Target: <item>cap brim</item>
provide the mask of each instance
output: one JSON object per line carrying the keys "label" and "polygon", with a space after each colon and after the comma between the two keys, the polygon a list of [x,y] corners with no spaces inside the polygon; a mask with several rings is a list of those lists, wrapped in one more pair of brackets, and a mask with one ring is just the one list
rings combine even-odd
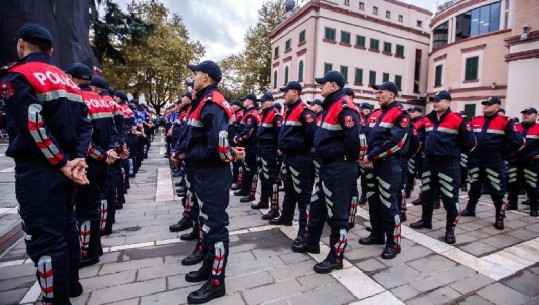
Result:
{"label": "cap brim", "polygon": [[190,70],[194,71],[198,71],[199,69],[199,65],[192,64],[188,64],[187,66]]}
{"label": "cap brim", "polygon": [[431,96],[430,98],[429,96],[429,101],[437,100],[436,101],[442,100],[442,98],[438,96]]}
{"label": "cap brim", "polygon": [[537,112],[535,111],[528,111],[527,110],[519,112],[522,114],[524,113],[537,114]]}
{"label": "cap brim", "polygon": [[281,87],[279,90],[283,92],[285,92],[290,89],[286,87]]}
{"label": "cap brim", "polygon": [[315,78],[316,83],[321,84],[322,84],[328,81],[325,80],[325,78]]}

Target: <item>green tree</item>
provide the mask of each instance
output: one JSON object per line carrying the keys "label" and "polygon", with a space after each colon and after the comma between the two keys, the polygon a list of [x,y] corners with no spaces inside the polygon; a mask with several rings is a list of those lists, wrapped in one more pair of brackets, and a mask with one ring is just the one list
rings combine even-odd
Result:
{"label": "green tree", "polygon": [[[106,57],[116,63],[126,64],[125,56],[117,46],[127,43],[134,45],[140,44],[143,40],[152,30],[154,26],[144,23],[137,15],[125,13],[111,0],[88,0],[90,9],[90,26],[93,36],[91,43],[95,56],[101,65]],[[102,5],[103,5],[104,16],[100,16],[99,12]]]}
{"label": "green tree", "polygon": [[248,30],[244,38],[245,44],[245,50],[241,53],[244,59],[244,63],[241,68],[241,73],[244,75],[243,88],[246,91],[263,92],[268,90],[270,86],[271,74],[271,41],[269,36],[272,30],[286,19],[286,13],[284,7],[285,0],[266,1],[258,12],[258,21],[256,25]]}
{"label": "green tree", "polygon": [[186,65],[191,62],[197,62],[204,54],[206,49],[197,41],[189,41],[189,34],[179,15],[173,14],[161,3],[155,0],[142,0],[131,2],[128,6],[129,13],[140,17],[144,22],[153,26],[153,31],[139,44],[127,43],[119,46],[125,56],[126,64],[119,64],[109,60],[104,63],[104,73],[110,83],[119,88],[123,88],[131,93],[136,97],[143,95],[147,103],[159,113],[165,104],[175,101],[182,92],[186,90],[183,81],[191,78],[191,71],[187,69]]}

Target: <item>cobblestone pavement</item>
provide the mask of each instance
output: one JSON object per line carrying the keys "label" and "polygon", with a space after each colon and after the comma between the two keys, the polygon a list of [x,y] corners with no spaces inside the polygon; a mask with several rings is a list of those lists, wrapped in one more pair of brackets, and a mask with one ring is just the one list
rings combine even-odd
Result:
{"label": "cobblestone pavement", "polygon": [[[214,300],[208,304],[390,304],[464,304],[539,305],[539,219],[528,216],[530,210],[509,211],[504,231],[493,228],[494,208],[488,197],[483,197],[476,218],[462,217],[456,232],[457,242],[454,246],[443,243],[445,216],[443,208],[436,211],[432,230],[412,230],[406,224],[419,219],[422,208],[412,205],[408,206],[408,221],[403,224],[402,253],[392,260],[381,260],[382,246],[363,246],[358,243],[358,238],[367,236],[368,212],[365,206],[360,207],[355,228],[350,231],[349,244],[345,253],[345,268],[327,275],[315,274],[312,268],[315,263],[323,259],[329,250],[327,229],[322,240],[322,253],[318,255],[297,254],[290,250],[297,231],[297,223],[291,227],[271,226],[261,219],[262,211],[250,210],[250,204],[239,203],[239,198],[232,195],[229,208],[231,238],[229,262],[227,270],[227,293],[225,297]],[[143,304],[185,304],[188,293],[201,285],[185,282],[184,274],[199,267],[181,265],[180,260],[194,249],[194,242],[179,241],[179,233],[169,233],[168,226],[179,220],[182,205],[173,194],[173,179],[170,175],[167,160],[163,158],[164,146],[162,137],[157,137],[150,150],[150,158],[144,161],[141,171],[132,182],[124,209],[118,212],[113,234],[102,239],[105,254],[100,258],[99,264],[81,269],[80,273],[84,290],[83,296],[72,299],[72,304]],[[16,213],[12,161],[2,155],[0,159],[0,272],[0,304],[36,304],[40,292],[34,276],[35,268],[27,257],[18,229],[20,221]],[[463,206],[467,202],[466,193],[461,193]],[[417,189],[409,201],[417,198]]]}

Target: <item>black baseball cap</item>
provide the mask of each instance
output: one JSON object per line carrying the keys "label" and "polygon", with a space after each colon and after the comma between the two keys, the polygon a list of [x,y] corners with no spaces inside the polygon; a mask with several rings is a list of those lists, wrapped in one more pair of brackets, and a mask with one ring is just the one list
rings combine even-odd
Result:
{"label": "black baseball cap", "polygon": [[493,97],[489,97],[488,99],[481,102],[482,105],[491,105],[496,104],[501,105],[501,100],[496,96],[491,96]]}
{"label": "black baseball cap", "polygon": [[188,87],[192,87],[194,86],[194,82],[192,81],[186,81],[185,80],[184,85]]}
{"label": "black baseball cap", "polygon": [[282,108],[282,107],[281,103],[276,102],[274,105],[275,108],[279,110],[283,109]]}
{"label": "black baseball cap", "polygon": [[139,103],[138,99],[132,99],[128,102],[131,103],[133,103],[137,105],[139,105]]}
{"label": "black baseball cap", "polygon": [[315,100],[307,102],[307,104],[312,105],[322,105],[322,101],[319,99],[315,99]]}
{"label": "black baseball cap", "polygon": [[531,107],[528,107],[521,111],[521,113],[530,113],[537,114],[538,112],[535,108]]}
{"label": "black baseball cap", "polygon": [[82,63],[74,63],[70,65],[69,65],[64,72],[67,74],[72,76],[72,77],[84,80],[88,80],[88,81],[92,79],[92,72],[90,68],[86,65]]}
{"label": "black baseball cap", "polygon": [[324,77],[319,78],[315,78],[315,81],[319,84],[323,84],[327,82],[333,82],[337,83],[338,86],[342,88],[345,84],[345,79],[342,73],[338,71],[328,71],[324,76]]}
{"label": "black baseball cap", "polygon": [[90,84],[91,86],[95,86],[95,87],[108,90],[109,85],[107,81],[102,77],[100,76],[96,76],[91,79]]}
{"label": "black baseball cap", "polygon": [[280,88],[280,91],[285,92],[289,90],[297,90],[301,92],[303,88],[301,84],[299,82],[295,81],[291,81],[284,87]]}
{"label": "black baseball cap", "polygon": [[370,110],[374,109],[374,105],[369,104],[371,103],[364,102],[363,104],[362,102],[359,108],[362,110],[363,109],[370,109]]}
{"label": "black baseball cap", "polygon": [[260,99],[261,102],[269,101],[273,101],[274,99],[272,94],[268,92],[267,92],[265,93],[264,93]]}
{"label": "black baseball cap", "polygon": [[214,81],[219,82],[221,81],[222,77],[222,73],[220,68],[216,62],[210,60],[206,60],[196,65],[194,64],[188,64],[187,66],[190,70],[195,71],[200,71],[204,73],[207,73]]}
{"label": "black baseball cap", "polygon": [[418,106],[414,106],[410,108],[409,107],[408,112],[421,112],[423,111],[421,107]]}
{"label": "black baseball cap", "polygon": [[377,84],[372,85],[372,88],[376,90],[387,90],[394,93],[396,97],[398,94],[398,88],[395,84],[395,83],[387,81],[377,85]]}
{"label": "black baseball cap", "polygon": [[21,26],[18,31],[16,37],[12,40],[15,42],[19,39],[23,39],[23,40],[41,47],[48,48],[48,49],[52,48],[53,39],[51,34],[46,28],[42,26],[37,24],[28,23]]}
{"label": "black baseball cap", "polygon": [[122,100],[128,100],[127,94],[123,91],[121,90],[117,90],[114,94],[114,96],[118,97]]}
{"label": "black baseball cap", "polygon": [[433,101],[434,100],[438,101],[441,100],[447,100],[451,101],[451,96],[449,92],[447,91],[440,91],[436,93],[436,95],[429,97],[429,101]]}
{"label": "black baseball cap", "polygon": [[346,95],[350,96],[355,97],[355,93],[353,89],[348,87],[346,87],[343,89],[345,94]]}
{"label": "black baseball cap", "polygon": [[192,95],[191,92],[186,92],[182,94],[181,93],[180,97],[189,97],[187,98],[192,99]]}
{"label": "black baseball cap", "polygon": [[243,107],[241,101],[239,100],[234,100],[230,103],[231,107],[232,105],[236,105],[240,107],[241,108]]}
{"label": "black baseball cap", "polygon": [[251,100],[255,102],[258,100],[255,94],[253,93],[249,93],[244,97],[242,98],[245,100]]}

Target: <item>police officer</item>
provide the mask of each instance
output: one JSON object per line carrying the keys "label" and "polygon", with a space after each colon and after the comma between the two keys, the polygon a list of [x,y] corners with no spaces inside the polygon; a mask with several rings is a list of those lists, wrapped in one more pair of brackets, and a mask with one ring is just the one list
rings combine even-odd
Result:
{"label": "police officer", "polygon": [[[101,215],[101,224],[100,229],[101,235],[110,235],[112,232],[112,227],[115,220],[116,209],[117,187],[119,176],[119,166],[112,161],[107,167],[107,171],[106,182],[101,189],[102,193],[101,208],[100,207]],[[108,92],[109,84],[103,77],[97,76],[92,78],[89,84],[93,92],[101,96],[109,105],[112,103],[116,104],[109,95]],[[116,116],[119,109],[115,109],[111,108],[112,113]]]}
{"label": "police officer", "polygon": [[229,221],[226,209],[229,203],[229,189],[232,183],[232,177],[229,162],[244,157],[244,149],[230,147],[228,143],[228,126],[233,123],[234,114],[232,109],[217,89],[217,84],[221,79],[221,71],[218,65],[212,61],[204,61],[196,65],[187,65],[194,73],[194,89],[197,97],[200,101],[189,121],[187,149],[187,157],[192,159],[195,170],[195,192],[199,199],[200,209],[200,220],[203,227],[203,237],[202,246],[207,251],[200,270],[189,272],[185,277],[187,281],[192,282],[207,281],[201,288],[189,294],[188,302],[200,304],[225,295],[225,271],[228,255],[229,238],[227,226]]}
{"label": "police officer", "polygon": [[[361,192],[360,197],[358,200],[358,204],[363,205],[367,203],[366,190],[367,188],[365,174],[365,168],[364,168],[360,166],[358,175],[361,180],[360,184],[361,188]],[[361,113],[360,113],[362,121],[363,122],[367,123],[369,121],[367,120],[374,107],[374,106],[369,103],[365,102],[361,103],[359,108]]]}
{"label": "police officer", "polygon": [[369,237],[359,239],[360,244],[368,245],[385,243],[386,247],[380,256],[384,259],[393,259],[401,250],[400,245],[401,233],[398,200],[399,185],[402,176],[400,162],[400,151],[405,145],[411,129],[410,117],[399,102],[395,101],[398,94],[398,87],[393,82],[385,82],[379,85],[373,85],[372,88],[376,90],[376,98],[379,102],[381,108],[370,114],[366,132],[368,148],[367,154],[362,162],[366,170],[365,176],[367,184],[367,197],[369,205],[369,213],[372,226],[372,232]]}
{"label": "police officer", "polygon": [[243,163],[242,188],[233,195],[244,196],[239,202],[249,202],[254,200],[257,186],[257,177],[256,150],[257,152],[256,139],[257,129],[260,122],[260,117],[257,109],[256,108],[257,97],[252,92],[246,95],[243,103],[245,108],[244,114],[238,132],[234,138],[234,144],[239,145],[245,148],[246,157]]}
{"label": "police officer", "polygon": [[461,214],[458,198],[460,183],[459,157],[462,152],[469,153],[475,148],[476,141],[468,121],[459,114],[451,111],[450,107],[451,95],[446,91],[441,91],[428,99],[433,103],[433,111],[424,117],[423,124],[426,133],[424,151],[425,157],[423,165],[422,182],[422,219],[410,225],[414,229],[432,228],[432,218],[435,198],[440,195],[447,213],[446,220],[446,231],[444,239],[447,244],[454,244],[456,240],[454,232]]}
{"label": "police officer", "polygon": [[89,67],[81,63],[74,63],[67,68],[65,72],[81,90],[82,97],[88,108],[88,114],[93,126],[92,139],[86,160],[88,166],[87,173],[89,184],[78,186],[75,195],[75,210],[80,233],[81,247],[81,258],[79,268],[99,263],[99,235],[101,223],[100,211],[101,203],[100,194],[104,192],[107,175],[107,166],[119,159],[115,151],[118,135],[113,117],[114,109],[99,95],[93,92],[89,84],[91,77],[91,71]]}
{"label": "police officer", "polygon": [[[230,130],[229,135],[231,144],[234,145],[233,140],[234,137],[239,130],[240,124],[242,120],[243,116],[243,106],[240,100],[233,100],[230,104],[234,111],[235,117],[235,121]],[[242,164],[239,162],[233,162],[232,166],[233,168],[233,183],[230,190],[237,190],[241,189],[242,173],[240,176],[240,172],[242,172]]]}
{"label": "police officer", "polygon": [[26,251],[37,267],[36,275],[43,294],[42,303],[59,305],[70,304],[69,298],[82,295],[82,287],[79,282],[78,267],[80,256],[79,236],[73,211],[73,199],[74,183],[88,184],[85,174],[86,165],[84,160],[91,140],[92,126],[87,116],[87,107],[82,98],[78,87],[68,76],[52,64],[51,58],[53,41],[51,33],[41,25],[25,24],[19,29],[15,39],[20,60],[9,67],[2,69],[0,73],[0,98],[4,100],[9,118],[8,129],[10,142],[6,154],[15,160],[15,191],[25,237]]}
{"label": "police officer", "polygon": [[483,183],[487,186],[496,210],[495,221],[494,228],[501,230],[504,228],[504,220],[507,201],[507,168],[504,160],[505,156],[509,156],[514,154],[523,148],[524,144],[522,136],[517,130],[513,123],[508,118],[498,114],[498,110],[501,106],[501,101],[497,96],[493,96],[482,102],[484,115],[472,118],[470,123],[477,142],[477,146],[470,156],[468,165],[470,169],[470,190],[468,193],[469,200],[466,209],[462,212],[462,216],[475,216],[475,211],[477,203],[481,195],[481,187]]}
{"label": "police officer", "polygon": [[[344,77],[340,72],[330,71],[320,78],[315,78],[316,83],[321,84],[321,94],[324,98],[322,119],[319,127],[316,132],[314,140],[316,156],[320,158],[321,162],[319,174],[319,181],[309,206],[310,216],[308,223],[308,233],[302,245],[294,244],[291,249],[296,252],[319,252],[319,243],[326,219],[331,228],[330,241],[330,251],[325,260],[315,265],[313,269],[318,273],[328,273],[335,269],[343,269],[343,256],[347,243],[349,206],[352,189],[352,184],[357,178],[357,167],[355,161],[359,159],[361,143],[360,139],[361,125],[358,109],[342,89],[345,83]],[[363,135],[363,145],[365,145],[365,139]]]}
{"label": "police officer", "polygon": [[413,126],[413,128],[416,132],[418,137],[419,143],[418,151],[414,152],[408,161],[407,168],[403,173],[405,181],[405,195],[408,199],[414,187],[416,177],[420,176],[421,170],[422,158],[421,154],[424,138],[424,128],[422,128],[422,118],[423,120],[422,112],[422,108],[418,106],[413,106],[408,110]]}
{"label": "police officer", "polygon": [[294,215],[294,211],[297,203],[299,212],[299,228],[297,237],[293,244],[302,244],[307,223],[307,217],[306,210],[309,203],[312,190],[312,153],[314,150],[314,134],[316,130],[316,115],[304,105],[300,98],[302,87],[300,83],[295,81],[291,81],[284,87],[280,88],[288,107],[284,117],[283,125],[279,134],[279,150],[283,155],[283,171],[284,193],[282,215],[277,219],[268,221],[273,225],[282,225],[291,226]]}
{"label": "police officer", "polygon": [[270,199],[271,199],[271,209],[267,214],[263,215],[262,219],[267,220],[273,219],[280,216],[277,180],[279,170],[277,162],[277,149],[279,132],[282,125],[282,116],[278,115],[273,105],[273,95],[267,91],[260,99],[261,107],[261,121],[258,127],[256,138],[257,142],[257,154],[259,161],[261,188],[261,193],[260,202],[250,207],[254,209],[268,208]]}
{"label": "police officer", "polygon": [[127,94],[121,90],[117,90],[114,94],[115,101],[117,102],[122,111],[123,115],[123,132],[125,140],[125,144],[120,154],[121,160],[119,161],[120,165],[123,169],[124,191],[130,188],[129,180],[130,174],[130,165],[131,159],[129,158],[131,151],[134,142],[133,137],[137,137],[133,134],[133,127],[135,124],[135,119],[134,114],[130,107],[127,105],[128,98]]}
{"label": "police officer", "polygon": [[317,124],[321,121],[322,117],[322,101],[319,99],[315,99],[315,100],[307,102],[308,106],[309,104],[309,109],[315,113],[316,115],[316,122]]}
{"label": "police officer", "polygon": [[509,201],[508,210],[518,210],[517,202],[520,185],[523,185],[530,200],[530,216],[539,216],[539,205],[538,200],[539,194],[539,124],[537,124],[538,113],[536,109],[531,106],[521,111],[522,117],[522,123],[516,125],[517,130],[525,138],[526,144],[522,151],[512,158],[509,164]]}

